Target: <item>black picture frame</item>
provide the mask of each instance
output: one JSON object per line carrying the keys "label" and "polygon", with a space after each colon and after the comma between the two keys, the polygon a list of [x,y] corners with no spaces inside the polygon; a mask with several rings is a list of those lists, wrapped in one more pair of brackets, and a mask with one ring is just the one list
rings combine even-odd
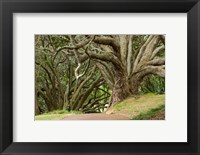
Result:
{"label": "black picture frame", "polygon": [[[200,105],[199,101],[200,97],[199,93],[200,83],[198,79],[200,78],[200,56],[199,52],[200,48],[199,40],[200,34],[200,4],[198,0],[81,0],[4,0],[0,0],[0,150],[1,154],[69,154],[96,154],[100,155],[115,154],[121,155],[132,154],[138,155],[153,154],[168,154],[195,155],[200,154]],[[188,91],[188,143],[121,143],[122,142],[114,143],[57,143],[53,142],[49,143],[23,143],[13,142],[13,63],[13,13],[50,13],[82,12],[94,13],[96,12],[119,13],[127,13],[131,12],[142,13],[187,13],[187,21],[188,27],[187,31],[188,39],[187,38],[188,46],[187,52],[188,56],[188,65],[187,63],[188,72],[187,77],[188,81],[187,85]]]}

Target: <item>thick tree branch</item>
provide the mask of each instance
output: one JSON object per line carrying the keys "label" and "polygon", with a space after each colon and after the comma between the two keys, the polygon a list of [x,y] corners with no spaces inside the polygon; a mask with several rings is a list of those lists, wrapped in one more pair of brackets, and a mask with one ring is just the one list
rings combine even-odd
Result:
{"label": "thick tree branch", "polygon": [[106,66],[104,66],[104,64],[97,62],[97,67],[100,69],[101,73],[103,76],[109,87],[112,89],[114,84],[114,76],[110,70],[106,68],[108,67]]}
{"label": "thick tree branch", "polygon": [[120,48],[119,44],[118,43],[115,39],[107,37],[95,37],[94,42],[100,44],[106,45],[110,45],[116,52],[119,52]]}
{"label": "thick tree branch", "polygon": [[154,59],[146,63],[146,65],[154,65],[152,66],[164,65],[165,63],[165,58],[157,58],[155,59]]}
{"label": "thick tree branch", "polygon": [[[86,50],[85,48],[85,53],[86,53],[89,59],[88,65],[86,67],[83,73],[81,74],[78,73],[79,70],[81,66],[81,62],[80,62],[78,53],[77,49],[74,49],[74,53],[78,64],[77,68],[75,69],[75,73],[76,79],[78,79],[86,74],[87,69],[88,70],[90,63],[90,57],[87,51],[91,43],[95,38],[94,36],[92,39],[92,41],[91,39],[87,45]],[[75,43],[75,41],[73,37],[71,36],[70,36],[73,46]]]}
{"label": "thick tree branch", "polygon": [[127,68],[128,76],[130,76],[131,72],[132,65],[132,61],[130,60],[132,60],[133,52],[133,35],[131,35],[129,36],[128,47],[127,62]]}
{"label": "thick tree branch", "polygon": [[150,59],[153,59],[160,51],[165,49],[165,46],[164,45],[157,47],[152,53],[152,54]]}
{"label": "thick tree branch", "polygon": [[143,54],[147,46],[152,39],[153,39],[154,35],[153,35],[149,36],[149,37],[145,43],[144,43],[140,49],[138,54],[135,60],[134,64],[133,71],[135,70]]}
{"label": "thick tree branch", "polygon": [[155,35],[151,41],[150,41],[145,50],[141,58],[140,62],[141,64],[145,62],[145,61],[149,61],[153,51],[154,51],[154,49],[156,46],[158,42],[160,37],[157,35]]}
{"label": "thick tree branch", "polygon": [[150,66],[147,66],[137,72],[134,73],[137,78],[138,76],[138,79],[141,79],[147,75],[152,74],[157,75],[163,78],[165,77],[165,65],[158,66],[154,66],[148,65]]}
{"label": "thick tree branch", "polygon": [[128,45],[127,35],[120,35],[119,38],[120,42],[119,40],[120,44],[120,51],[121,61],[125,67],[127,64],[126,63],[127,59],[127,55],[128,49],[127,45]]}
{"label": "thick tree branch", "polygon": [[72,50],[81,48],[87,45],[90,41],[91,40],[84,40],[84,41],[79,43],[72,46],[65,46],[58,49],[57,52],[59,52],[65,49],[67,49]]}
{"label": "thick tree branch", "polygon": [[[98,59],[102,61],[109,62],[110,62],[117,68],[121,69],[123,68],[122,65],[117,57],[111,52],[106,52],[96,53],[93,51],[88,51],[88,53],[90,57],[90,58],[94,59]],[[88,59],[88,55],[86,54],[82,54],[84,55],[80,55],[80,62],[82,62]]]}

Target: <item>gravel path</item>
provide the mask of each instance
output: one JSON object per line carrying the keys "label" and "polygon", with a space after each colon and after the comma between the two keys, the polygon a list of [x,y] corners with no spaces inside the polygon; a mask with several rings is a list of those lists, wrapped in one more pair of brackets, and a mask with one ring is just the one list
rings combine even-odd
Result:
{"label": "gravel path", "polygon": [[62,119],[65,120],[129,120],[129,118],[128,117],[117,114],[109,114],[111,115],[107,114],[77,114],[75,115],[67,115]]}

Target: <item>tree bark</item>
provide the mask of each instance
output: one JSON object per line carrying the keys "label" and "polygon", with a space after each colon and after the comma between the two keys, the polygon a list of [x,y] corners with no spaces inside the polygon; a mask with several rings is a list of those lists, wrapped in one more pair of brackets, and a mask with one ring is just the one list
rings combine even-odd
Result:
{"label": "tree bark", "polygon": [[122,101],[128,97],[133,96],[137,96],[138,94],[138,90],[140,82],[140,80],[139,79],[135,77],[136,78],[129,79],[127,75],[126,77],[126,74],[121,73],[123,72],[118,72],[115,77],[116,77],[115,81],[116,81],[112,90],[112,92],[111,101],[112,105],[116,104]]}
{"label": "tree bark", "polygon": [[128,79],[128,76],[125,75],[123,71],[116,71],[115,76],[115,81],[114,86],[112,92],[112,94],[111,103],[114,104],[118,103],[122,101],[127,98],[127,97],[131,95],[130,87]]}
{"label": "tree bark", "polygon": [[40,113],[39,107],[38,104],[37,91],[36,89],[35,91],[35,115],[39,115]]}

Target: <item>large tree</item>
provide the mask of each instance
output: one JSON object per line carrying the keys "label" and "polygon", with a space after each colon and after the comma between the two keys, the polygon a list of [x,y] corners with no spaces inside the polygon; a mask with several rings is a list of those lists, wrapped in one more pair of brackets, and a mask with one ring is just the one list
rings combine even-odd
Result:
{"label": "large tree", "polygon": [[68,49],[69,50],[74,50],[78,64],[76,71],[76,76],[79,77],[78,71],[82,63],[88,59],[93,59],[96,63],[97,67],[101,70],[102,75],[109,86],[112,90],[111,103],[114,104],[119,102],[132,95],[133,96],[138,94],[138,88],[140,83],[146,75],[153,74],[165,78],[165,59],[164,55],[160,56],[159,52],[164,52],[165,48],[165,37],[162,35],[101,35],[97,35],[93,36],[89,35],[87,36],[75,36],[71,37],[73,43],[72,46],[66,46],[61,48],[60,50]]}

